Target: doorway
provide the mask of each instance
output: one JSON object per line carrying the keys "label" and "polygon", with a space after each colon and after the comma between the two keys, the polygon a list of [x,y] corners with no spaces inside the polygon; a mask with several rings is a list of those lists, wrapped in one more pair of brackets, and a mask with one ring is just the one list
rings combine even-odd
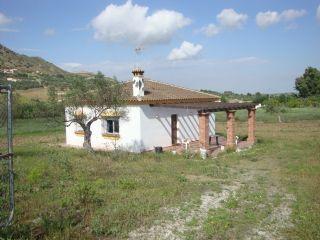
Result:
{"label": "doorway", "polygon": [[172,116],[171,114],[171,131],[172,145],[173,145],[177,144],[177,130],[178,132],[177,123],[177,114],[173,114]]}

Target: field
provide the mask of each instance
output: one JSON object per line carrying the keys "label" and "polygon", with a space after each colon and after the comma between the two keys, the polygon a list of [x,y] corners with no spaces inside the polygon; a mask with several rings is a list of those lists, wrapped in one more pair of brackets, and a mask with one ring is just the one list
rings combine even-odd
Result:
{"label": "field", "polygon": [[[90,153],[82,150],[63,147],[64,137],[64,129],[61,124],[44,119],[26,120],[16,120],[15,125],[15,187],[16,211],[13,225],[0,231],[0,237],[16,239],[142,239],[176,239],[320,239],[320,109],[291,109],[281,115],[282,123],[278,123],[278,117],[259,110],[257,118],[257,144],[249,150],[238,152],[227,151],[216,158],[203,160],[196,156],[189,154],[179,156],[168,153],[157,155],[152,153],[132,154],[121,152],[102,152]],[[245,112],[239,111],[237,115],[236,132],[240,135],[246,135]],[[217,113],[217,131],[223,134],[225,130],[225,113]],[[0,130],[2,143],[4,135]]]}
{"label": "field", "polygon": [[27,99],[35,99],[42,100],[44,101],[48,99],[47,92],[47,88],[30,88],[32,89],[22,90],[16,90],[17,93],[22,96],[26,98]]}

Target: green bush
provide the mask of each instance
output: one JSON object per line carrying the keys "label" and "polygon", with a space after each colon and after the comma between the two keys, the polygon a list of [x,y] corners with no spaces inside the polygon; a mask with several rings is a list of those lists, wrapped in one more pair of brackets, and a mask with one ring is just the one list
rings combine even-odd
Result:
{"label": "green bush", "polygon": [[78,200],[81,204],[86,205],[89,203],[92,203],[97,201],[98,200],[96,192],[93,188],[91,183],[84,181],[82,181],[78,183],[75,188],[75,193]]}
{"label": "green bush", "polygon": [[124,190],[133,190],[137,188],[137,182],[135,180],[126,178],[122,178],[124,179],[120,179],[118,183],[119,187]]}
{"label": "green bush", "polygon": [[64,115],[64,107],[62,103],[58,103],[53,106],[49,103],[45,101],[35,100],[34,99],[30,100],[25,100],[18,96],[14,96],[13,105],[13,115],[15,119],[26,119],[43,118],[60,117]]}

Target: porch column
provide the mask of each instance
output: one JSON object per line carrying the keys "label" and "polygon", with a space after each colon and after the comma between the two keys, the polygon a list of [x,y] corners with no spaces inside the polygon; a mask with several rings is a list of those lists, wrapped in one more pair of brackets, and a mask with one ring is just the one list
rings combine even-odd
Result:
{"label": "porch column", "polygon": [[234,147],[235,145],[235,115],[235,111],[228,110],[230,111],[226,111],[227,117],[227,141],[226,146],[229,147]]}
{"label": "porch column", "polygon": [[202,112],[200,113],[199,114],[199,139],[200,147],[202,148],[209,149],[209,117],[210,113],[206,112]]}
{"label": "porch column", "polygon": [[256,109],[254,108],[250,108],[252,109],[248,109],[248,135],[247,142],[250,143],[254,143],[255,141],[255,132],[256,116]]}

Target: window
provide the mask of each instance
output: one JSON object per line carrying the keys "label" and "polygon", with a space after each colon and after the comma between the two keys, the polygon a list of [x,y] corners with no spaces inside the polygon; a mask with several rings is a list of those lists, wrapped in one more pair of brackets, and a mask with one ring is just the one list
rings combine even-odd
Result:
{"label": "window", "polygon": [[119,134],[119,119],[117,118],[107,118],[109,119],[102,120],[102,125],[104,133],[111,134]]}

